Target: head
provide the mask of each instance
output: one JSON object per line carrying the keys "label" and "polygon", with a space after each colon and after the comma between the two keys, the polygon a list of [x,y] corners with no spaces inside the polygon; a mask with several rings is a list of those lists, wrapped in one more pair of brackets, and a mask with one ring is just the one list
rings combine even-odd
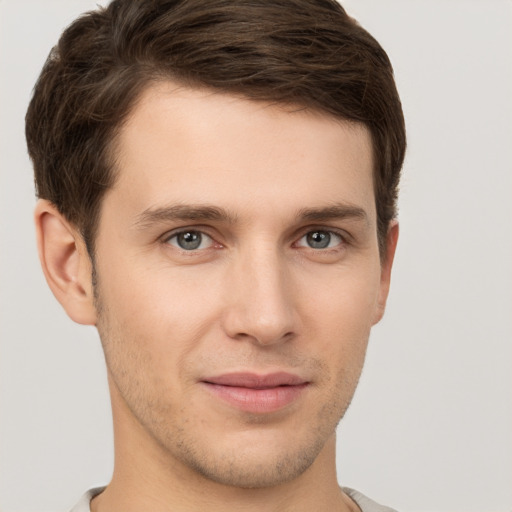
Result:
{"label": "head", "polygon": [[[43,201],[37,215],[43,267],[54,292],[74,320],[97,325],[106,354],[118,438],[135,439],[137,430],[185,467],[218,482],[245,487],[267,486],[299,476],[317,460],[349,404],[359,376],[371,327],[383,314],[396,238],[396,194],[405,148],[404,121],[390,63],[382,47],[333,0],[239,1],[114,1],[106,8],[83,15],[66,30],[44,66],[27,113],[27,142],[35,170],[37,194]],[[271,387],[267,395],[247,407],[243,382],[225,384],[222,379],[247,379],[247,374],[280,381],[260,383],[255,387]],[[236,397],[226,387],[243,389]],[[265,403],[268,410],[260,411],[255,403]]]}

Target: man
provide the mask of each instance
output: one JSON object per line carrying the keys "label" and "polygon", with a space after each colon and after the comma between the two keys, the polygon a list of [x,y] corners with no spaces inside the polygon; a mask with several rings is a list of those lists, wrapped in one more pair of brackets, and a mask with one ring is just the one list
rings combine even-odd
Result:
{"label": "man", "polygon": [[219,511],[223,510],[308,511],[388,511],[355,491],[338,486],[335,462],[335,431],[352,398],[362,368],[370,329],[383,316],[397,239],[396,192],[405,149],[404,122],[389,60],[379,44],[332,0],[239,0],[155,1],[115,0],[106,8],[82,16],[65,31],[41,72],[27,115],[27,138],[39,199],[35,215],[40,257],[47,282],[69,316],[76,322],[98,327],[106,359],[114,422],[115,469],[109,486],[87,492],[74,511]]}

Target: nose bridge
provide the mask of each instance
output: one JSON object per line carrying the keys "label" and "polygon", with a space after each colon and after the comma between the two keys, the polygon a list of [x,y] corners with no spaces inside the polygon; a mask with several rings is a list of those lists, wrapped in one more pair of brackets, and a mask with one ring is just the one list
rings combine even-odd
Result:
{"label": "nose bridge", "polygon": [[263,345],[278,343],[288,338],[296,330],[295,315],[289,272],[284,256],[277,244],[268,243],[254,243],[240,250],[232,265],[229,279],[231,290],[227,290],[231,298],[226,316],[226,328],[231,337],[249,337]]}

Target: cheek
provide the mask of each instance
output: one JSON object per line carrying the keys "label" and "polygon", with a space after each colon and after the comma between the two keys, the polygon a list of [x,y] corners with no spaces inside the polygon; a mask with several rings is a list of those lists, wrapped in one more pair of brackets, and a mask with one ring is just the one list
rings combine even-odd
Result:
{"label": "cheek", "polygon": [[327,282],[323,290],[309,295],[309,300],[302,305],[301,315],[308,330],[306,338],[316,340],[308,350],[315,351],[318,357],[324,360],[332,368],[330,373],[337,381],[341,378],[357,382],[362,367],[378,301],[380,277],[379,264],[368,265],[361,269],[350,268],[341,270]]}
{"label": "cheek", "polygon": [[351,267],[341,268],[321,281],[323,286],[308,287],[316,292],[308,294],[308,301],[302,305],[302,312],[305,317],[310,317],[312,323],[317,319],[318,327],[330,329],[332,335],[345,338],[351,334],[355,335],[359,332],[369,332],[377,306],[380,287],[380,267],[376,264],[357,268]]}
{"label": "cheek", "polygon": [[181,371],[187,365],[183,364],[200,343],[218,315],[219,299],[219,286],[215,286],[213,274],[204,271],[194,272],[189,269],[170,269],[157,264],[147,268],[137,267],[121,260],[109,273],[105,267],[99,275],[99,288],[101,299],[105,307],[106,317],[104,323],[112,333],[108,336],[119,338],[125,354],[129,346],[133,353],[139,352],[145,360],[151,359],[154,375],[176,373],[177,368]]}

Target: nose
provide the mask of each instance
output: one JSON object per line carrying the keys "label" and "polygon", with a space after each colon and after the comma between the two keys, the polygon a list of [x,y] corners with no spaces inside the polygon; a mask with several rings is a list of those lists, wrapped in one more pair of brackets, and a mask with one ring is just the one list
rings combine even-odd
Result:
{"label": "nose", "polygon": [[292,283],[290,277],[290,271],[284,258],[277,250],[269,249],[246,251],[251,254],[242,255],[233,262],[228,271],[229,276],[226,280],[225,292],[227,297],[225,312],[223,316],[224,329],[230,338],[241,340],[249,340],[260,345],[265,346],[281,343],[291,339],[297,333],[298,325],[298,320]]}

